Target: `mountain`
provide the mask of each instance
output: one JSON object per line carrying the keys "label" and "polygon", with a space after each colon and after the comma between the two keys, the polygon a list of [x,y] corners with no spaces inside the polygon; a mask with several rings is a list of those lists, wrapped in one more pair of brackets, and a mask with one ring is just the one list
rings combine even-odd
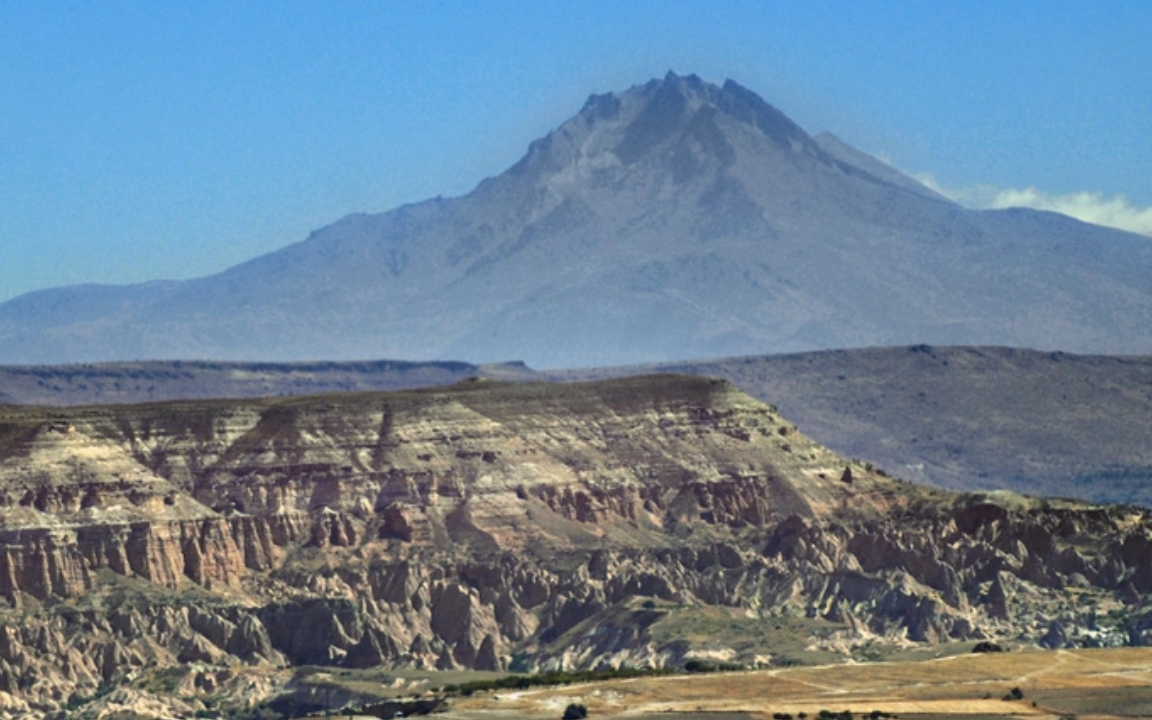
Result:
{"label": "mountain", "polygon": [[[721,380],[664,375],[569,385],[475,381],[435,390],[72,408],[3,408],[0,421],[0,714],[34,716],[91,702],[179,702],[183,709],[145,716],[189,716],[195,711],[247,706],[285,690],[302,666],[321,666],[329,676],[363,668],[488,670],[682,665],[689,658],[725,658],[740,664],[878,659],[894,652],[945,645],[964,651],[978,642],[1055,647],[1152,643],[1152,521],[1144,509],[1031,499],[1004,493],[960,495],[903,483],[815,444],[775,411]],[[347,695],[309,698],[324,710],[349,701]]]}
{"label": "mountain", "polygon": [[149,359],[286,360],[396,357],[487,362],[518,358],[536,367],[598,366],[692,358],[915,343],[1007,345],[1090,353],[1152,353],[1152,242],[1143,237],[1082,223],[1060,215],[1028,210],[972,211],[953,204],[915,181],[827,134],[813,138],[777,109],[734,81],[718,85],[672,74],[622,92],[592,96],[575,116],[533,144],[518,163],[461,198],[430,200],[376,215],[351,215],[312,234],[308,239],[206,278],[120,287],[80,286],[31,293],[0,305],[0,363],[46,363]]}

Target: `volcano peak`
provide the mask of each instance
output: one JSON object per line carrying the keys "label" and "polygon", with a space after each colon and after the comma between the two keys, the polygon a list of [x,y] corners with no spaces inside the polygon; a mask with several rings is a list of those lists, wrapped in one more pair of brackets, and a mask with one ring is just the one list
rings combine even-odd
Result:
{"label": "volcano peak", "polygon": [[303,241],[211,277],[156,286],[48,290],[0,304],[0,363],[73,362],[165,357],[284,360],[384,357],[494,361],[520,356],[536,367],[627,364],[700,357],[788,352],[874,345],[1007,345],[1076,352],[1138,354],[1152,352],[1152,246],[1143,238],[1037,212],[976,212],[959,207],[896,170],[828,135],[814,139],[782,112],[733,79],[718,86],[697,76],[672,73],[622,91],[592,95],[577,114],[531,145],[521,162],[464,196],[334,223]]}

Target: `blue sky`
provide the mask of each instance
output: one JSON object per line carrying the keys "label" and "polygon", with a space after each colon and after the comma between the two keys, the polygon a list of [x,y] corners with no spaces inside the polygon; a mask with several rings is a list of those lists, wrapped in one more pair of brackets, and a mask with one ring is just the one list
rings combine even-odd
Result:
{"label": "blue sky", "polygon": [[293,242],[349,212],[380,211],[437,195],[460,195],[515,162],[530,142],[576,113],[589,93],[624,89],[672,70],[718,82],[730,77],[760,94],[813,133],[827,130],[974,205],[1030,204],[1152,229],[1152,2],[946,2],[480,2],[30,2],[7,0],[0,11],[0,300],[42,287],[85,282],[125,283],[208,274]]}

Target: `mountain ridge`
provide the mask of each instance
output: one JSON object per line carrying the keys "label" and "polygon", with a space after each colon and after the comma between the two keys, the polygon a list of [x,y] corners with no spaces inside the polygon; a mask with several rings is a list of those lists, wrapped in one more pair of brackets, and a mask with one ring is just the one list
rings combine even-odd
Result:
{"label": "mountain ridge", "polygon": [[296,360],[395,357],[486,362],[519,356],[535,367],[597,366],[747,354],[917,343],[1008,345],[1091,353],[1152,353],[1152,339],[1138,330],[1152,325],[1152,248],[1146,239],[1035,211],[972,211],[951,203],[897,171],[828,137],[814,139],[776,108],[732,80],[721,85],[671,74],[621,92],[592,96],[577,114],[531,144],[520,162],[459,198],[427,200],[375,215],[351,214],[291,245],[202,279],[114,288],[71,288],[43,291],[0,304],[0,362],[26,363],[149,359]]}

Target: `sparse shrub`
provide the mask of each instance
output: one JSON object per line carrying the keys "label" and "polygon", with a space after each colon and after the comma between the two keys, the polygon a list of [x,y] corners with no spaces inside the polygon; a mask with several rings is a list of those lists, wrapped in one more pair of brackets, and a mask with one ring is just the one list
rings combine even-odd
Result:
{"label": "sparse shrub", "polygon": [[685,663],[684,668],[685,672],[694,673],[730,672],[744,669],[739,665],[731,663],[713,662],[697,659],[690,659]]}
{"label": "sparse shrub", "polygon": [[526,673],[530,669],[529,656],[523,652],[517,652],[513,654],[508,667],[509,672],[516,673]]}
{"label": "sparse shrub", "polygon": [[773,714],[773,720],[793,720],[793,716],[789,713],[777,712]]}
{"label": "sparse shrub", "polygon": [[584,720],[588,715],[587,707],[582,704],[574,703],[570,703],[565,709],[561,720]]}
{"label": "sparse shrub", "polygon": [[1014,701],[1024,699],[1024,692],[1018,686],[1013,688],[1001,698],[1005,701]]}
{"label": "sparse shrub", "polygon": [[65,705],[65,709],[70,712],[78,709],[87,703],[91,701],[91,697],[76,692],[69,697]]}
{"label": "sparse shrub", "polygon": [[656,604],[654,600],[650,599],[645,599],[641,604],[642,608],[651,610],[656,608]]}
{"label": "sparse shrub", "polygon": [[1006,651],[1003,647],[996,643],[989,641],[981,641],[974,646],[972,650],[973,653],[997,653]]}

